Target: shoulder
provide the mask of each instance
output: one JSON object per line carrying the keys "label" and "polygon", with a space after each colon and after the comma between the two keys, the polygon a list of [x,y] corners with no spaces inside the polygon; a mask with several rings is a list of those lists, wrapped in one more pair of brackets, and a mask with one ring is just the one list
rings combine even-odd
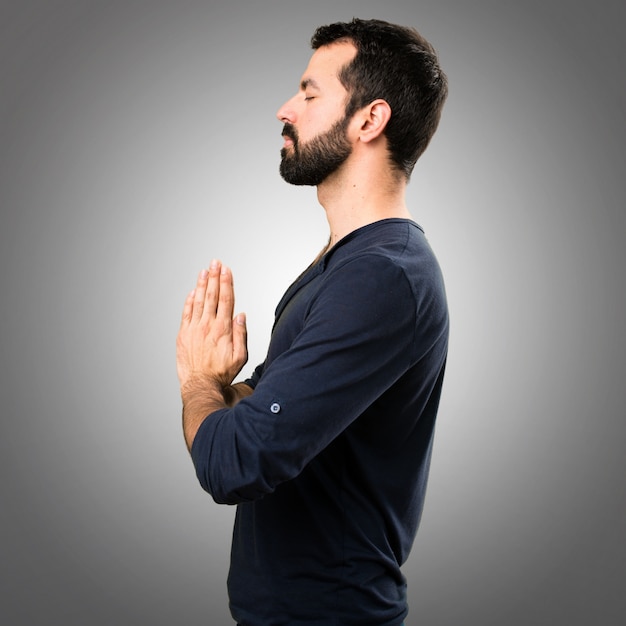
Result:
{"label": "shoulder", "polygon": [[414,325],[418,334],[425,333],[439,335],[448,327],[448,308],[443,277],[437,260],[422,230],[413,222],[400,220],[376,224],[360,233],[329,259],[319,294],[321,303],[326,307],[338,309],[368,319],[370,323],[376,320],[386,320],[386,325],[408,323]]}
{"label": "shoulder", "polygon": [[349,282],[360,278],[370,285],[380,286],[380,281],[394,284],[405,283],[408,289],[415,294],[432,289],[436,291],[443,291],[443,282],[439,265],[422,229],[414,221],[399,220],[384,220],[367,226],[349,235],[344,243],[329,255],[326,268],[327,279],[342,280]]}
{"label": "shoulder", "polygon": [[436,263],[436,259],[421,227],[411,220],[403,219],[387,219],[369,224],[352,232],[337,244],[326,256],[327,267],[335,266],[355,258],[375,256],[386,258],[391,262],[401,266],[405,265],[409,268],[415,268],[417,264]]}

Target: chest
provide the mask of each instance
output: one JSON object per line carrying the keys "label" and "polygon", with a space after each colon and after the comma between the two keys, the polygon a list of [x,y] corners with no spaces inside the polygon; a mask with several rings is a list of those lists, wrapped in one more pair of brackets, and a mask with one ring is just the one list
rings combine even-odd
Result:
{"label": "chest", "polygon": [[305,326],[307,316],[312,302],[322,288],[324,278],[324,274],[321,269],[313,268],[297,281],[288,289],[275,310],[275,318],[266,364],[267,365],[278,356],[288,350]]}

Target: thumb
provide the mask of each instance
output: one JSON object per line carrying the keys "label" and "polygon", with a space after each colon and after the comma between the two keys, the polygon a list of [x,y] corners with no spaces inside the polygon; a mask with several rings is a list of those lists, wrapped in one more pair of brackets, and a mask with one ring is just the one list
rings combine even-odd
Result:
{"label": "thumb", "polygon": [[248,356],[247,349],[247,332],[246,317],[245,313],[240,313],[234,318],[233,331],[233,355],[235,359],[243,364],[247,361]]}

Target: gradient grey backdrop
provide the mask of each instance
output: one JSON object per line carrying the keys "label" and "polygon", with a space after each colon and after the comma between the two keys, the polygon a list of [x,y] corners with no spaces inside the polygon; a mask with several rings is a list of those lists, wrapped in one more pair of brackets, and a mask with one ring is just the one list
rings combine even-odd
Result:
{"label": "gradient grey backdrop", "polygon": [[182,438],[173,347],[183,300],[199,269],[217,255],[234,268],[239,309],[248,313],[251,357],[245,373],[264,357],[275,304],[284,289],[325,243],[326,223],[313,190],[288,187],[277,174],[281,138],[274,111],[293,93],[309,57],[308,40],[316,25],[354,17],[378,17],[415,26],[437,46],[452,87],[441,128],[416,170],[408,193],[412,210],[437,251],[446,276],[452,315],[450,360],[423,523],[405,572],[410,582],[410,625],[622,625],[626,566],[624,470],[625,418],[624,262],[625,92],[622,3],[615,1],[399,1],[213,2],[16,0],[0,2],[1,409],[0,618],[8,625],[230,624],[225,586],[233,509],[217,507],[197,484]]}

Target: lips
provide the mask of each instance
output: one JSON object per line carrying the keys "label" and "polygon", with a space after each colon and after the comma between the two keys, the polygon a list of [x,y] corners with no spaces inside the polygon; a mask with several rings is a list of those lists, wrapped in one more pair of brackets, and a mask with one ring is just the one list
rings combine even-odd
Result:
{"label": "lips", "polygon": [[284,143],[283,147],[286,148],[293,146],[297,143],[297,133],[294,127],[290,124],[285,124],[281,134],[284,139]]}

